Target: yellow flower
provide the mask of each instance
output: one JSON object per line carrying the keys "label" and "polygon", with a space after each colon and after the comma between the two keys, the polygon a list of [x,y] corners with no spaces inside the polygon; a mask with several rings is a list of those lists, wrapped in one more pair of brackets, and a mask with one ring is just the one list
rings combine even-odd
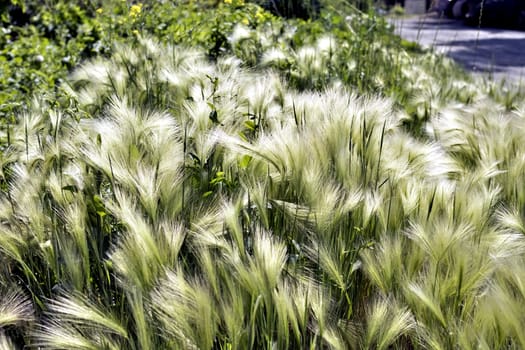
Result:
{"label": "yellow flower", "polygon": [[96,11],[97,14],[102,14],[103,13],[103,9],[102,8],[98,8]]}
{"label": "yellow flower", "polygon": [[136,30],[132,30],[132,33],[137,36],[139,35],[139,31],[135,29]]}
{"label": "yellow flower", "polygon": [[224,3],[228,4],[232,4],[232,0],[224,0]]}
{"label": "yellow flower", "polygon": [[248,25],[249,24],[249,20],[245,18],[241,21],[243,23],[241,24]]}
{"label": "yellow flower", "polygon": [[141,12],[143,4],[141,3],[139,3],[131,6],[129,16],[133,17],[137,17]]}

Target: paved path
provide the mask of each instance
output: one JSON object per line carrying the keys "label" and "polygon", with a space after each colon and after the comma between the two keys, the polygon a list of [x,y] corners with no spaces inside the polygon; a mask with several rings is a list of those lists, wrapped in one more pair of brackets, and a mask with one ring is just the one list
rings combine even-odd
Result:
{"label": "paved path", "polygon": [[444,53],[456,60],[466,68],[474,73],[479,73],[491,76],[495,79],[504,79],[508,81],[525,83],[525,32],[501,29],[487,28],[480,29],[466,26],[459,21],[441,18],[434,14],[429,14],[423,16],[389,20],[395,27],[395,32],[407,40],[418,42],[422,47],[433,47],[436,51]]}

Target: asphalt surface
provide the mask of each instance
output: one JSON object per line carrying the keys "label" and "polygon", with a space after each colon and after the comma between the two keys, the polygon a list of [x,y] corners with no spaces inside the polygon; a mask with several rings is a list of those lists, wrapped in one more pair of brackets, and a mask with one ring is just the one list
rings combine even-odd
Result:
{"label": "asphalt surface", "polygon": [[444,53],[458,62],[468,70],[475,74],[481,74],[493,79],[504,80],[508,82],[525,84],[525,32],[511,30],[491,28],[478,28],[466,26],[460,21],[440,17],[435,14],[427,14],[427,15],[404,18],[391,19],[390,21],[395,27],[395,32],[405,39],[419,43],[422,47],[431,48],[440,53]]}

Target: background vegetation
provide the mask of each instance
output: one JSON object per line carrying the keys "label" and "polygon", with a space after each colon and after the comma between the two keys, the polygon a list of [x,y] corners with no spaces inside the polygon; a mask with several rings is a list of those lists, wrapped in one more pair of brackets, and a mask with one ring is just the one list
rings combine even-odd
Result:
{"label": "background vegetation", "polygon": [[390,26],[368,4],[352,2],[281,2],[282,8],[271,8],[266,2],[223,1],[136,2],[116,1],[87,2],[49,1],[45,6],[12,0],[2,11],[0,98],[2,125],[0,220],[0,340],[2,349],[33,347],[56,349],[285,349],[289,348],[382,349],[524,348],[525,251],[524,130],[525,107],[522,88],[472,79],[447,59],[425,51],[392,35]]}

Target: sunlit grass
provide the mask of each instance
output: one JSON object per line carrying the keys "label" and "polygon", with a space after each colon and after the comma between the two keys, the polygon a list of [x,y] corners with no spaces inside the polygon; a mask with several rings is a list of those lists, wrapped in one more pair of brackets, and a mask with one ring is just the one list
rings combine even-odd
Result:
{"label": "sunlit grass", "polygon": [[[524,346],[522,309],[525,293],[523,261],[525,257],[523,170],[523,110],[493,96],[486,86],[476,87],[467,79],[454,83],[450,75],[439,84],[427,67],[439,64],[453,72],[449,62],[430,53],[417,58],[401,55],[394,67],[408,85],[402,91],[382,90],[362,95],[366,79],[388,87],[380,74],[390,67],[370,67],[361,62],[348,62],[348,76],[334,75],[330,65],[344,59],[345,45],[326,35],[288,53],[261,46],[263,67],[246,68],[242,57],[221,57],[212,64],[200,50],[161,44],[139,37],[133,46],[117,45],[113,56],[86,62],[71,74],[66,92],[72,105],[65,108],[36,99],[6,132],[7,145],[2,158],[3,191],[0,200],[0,283],[5,290],[0,305],[0,344],[11,346],[10,336],[19,334],[27,345],[44,348],[91,349],[152,349],[423,348],[519,348]],[[388,59],[394,49],[371,44],[360,51]],[[260,31],[258,38],[274,34]]]}

